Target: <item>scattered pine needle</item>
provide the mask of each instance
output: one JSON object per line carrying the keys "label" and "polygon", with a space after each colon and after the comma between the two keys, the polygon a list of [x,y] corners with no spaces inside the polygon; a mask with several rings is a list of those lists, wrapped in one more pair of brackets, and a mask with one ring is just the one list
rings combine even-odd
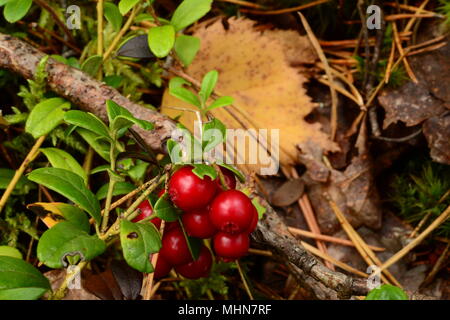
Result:
{"label": "scattered pine needle", "polygon": [[403,63],[405,67],[405,69],[408,75],[414,83],[418,84],[418,81],[410,66],[410,65],[404,53],[404,50],[402,46],[401,41],[399,37],[397,26],[395,22],[393,22],[392,25],[393,35],[398,52],[403,56]]}
{"label": "scattered pine needle", "polygon": [[307,243],[303,241],[301,241],[302,246],[308,251],[314,255],[315,255],[325,260],[346,271],[357,275],[363,277],[368,277],[368,275],[334,258],[327,254],[322,253],[321,251]]}
{"label": "scattered pine needle", "polygon": [[435,221],[428,226],[420,235],[399,251],[395,255],[391,257],[386,261],[383,264],[380,268],[380,272],[381,271],[385,270],[397,262],[418,245],[432,232],[450,217],[450,205],[439,217],[435,219]]}
{"label": "scattered pine needle", "polygon": [[252,2],[240,0],[216,0],[220,2],[225,2],[242,6],[251,8],[260,9],[264,9],[264,6]]}
{"label": "scattered pine needle", "polygon": [[[374,253],[368,246],[365,242],[354,229],[348,221],[337,205],[331,200],[329,200],[330,205],[339,221],[342,227],[352,241],[354,242],[357,249],[363,258],[371,265],[376,265],[381,268],[382,262],[378,259]],[[390,282],[395,285],[401,288],[402,286],[388,270],[382,270],[385,276],[384,281],[389,283]],[[381,275],[382,280],[384,275]],[[389,281],[386,279],[389,278]]]}
{"label": "scattered pine needle", "polygon": [[327,77],[330,82],[330,88],[332,104],[331,109],[331,130],[330,139],[334,140],[336,136],[338,119],[337,107],[338,103],[338,98],[336,92],[336,87],[334,83],[334,79],[332,75],[331,69],[328,63],[328,61],[318,41],[305,17],[299,12],[298,12],[309,39],[324,66]]}
{"label": "scattered pine needle", "polygon": [[[319,227],[308,197],[306,193],[298,200],[298,204],[304,216],[308,226],[312,233],[320,235],[321,232]],[[282,167],[287,177],[291,177],[295,179],[299,178],[298,174],[295,168],[293,167],[290,168],[290,171]],[[325,243],[318,239],[316,239],[316,243],[319,250],[325,254],[328,254],[327,249]],[[329,268],[334,271],[334,266],[326,261],[325,264]]]}
{"label": "scattered pine needle", "polygon": [[[346,246],[350,246],[354,247],[355,246],[353,242],[349,240],[326,235],[318,234],[309,231],[296,228],[292,227],[288,227],[289,232],[290,232],[295,235],[298,235],[303,237],[316,239],[333,243],[340,244]],[[385,251],[385,248],[383,248],[375,246],[371,246],[369,245],[370,248],[375,251]]]}
{"label": "scattered pine needle", "polygon": [[277,15],[282,14],[299,11],[305,9],[313,7],[324,3],[329,2],[329,0],[317,0],[319,1],[314,1],[310,3],[290,8],[281,9],[277,10],[271,10],[265,11],[246,9],[240,9],[241,12],[250,14],[259,15]]}

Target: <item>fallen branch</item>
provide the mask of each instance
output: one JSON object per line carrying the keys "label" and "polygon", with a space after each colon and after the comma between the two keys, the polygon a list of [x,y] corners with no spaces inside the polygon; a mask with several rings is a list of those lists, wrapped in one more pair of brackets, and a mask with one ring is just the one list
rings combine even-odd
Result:
{"label": "fallen branch", "polygon": [[[51,89],[59,95],[67,99],[84,110],[95,114],[106,121],[107,119],[105,104],[106,100],[112,100],[126,108],[134,115],[138,117],[149,121],[155,124],[155,130],[149,131],[144,130],[138,127],[133,127],[144,139],[150,148],[160,151],[164,151],[164,142],[169,138],[172,131],[175,127],[174,122],[159,113],[143,107],[138,104],[133,102],[122,95],[116,90],[99,81],[96,80],[79,70],[49,58],[46,70],[48,74],[48,84]],[[11,36],[0,33],[0,68],[8,69],[28,79],[33,78],[36,67],[40,60],[44,57],[43,53],[27,43]]]}

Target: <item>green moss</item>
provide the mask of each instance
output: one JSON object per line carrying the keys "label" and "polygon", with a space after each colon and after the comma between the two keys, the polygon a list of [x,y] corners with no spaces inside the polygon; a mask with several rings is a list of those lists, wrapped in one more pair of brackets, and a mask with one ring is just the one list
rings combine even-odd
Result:
{"label": "green moss", "polygon": [[438,9],[439,12],[445,16],[445,23],[447,27],[450,27],[450,2],[447,0],[441,0],[439,1],[441,5]]}
{"label": "green moss", "polygon": [[[424,162],[423,159],[412,159],[406,165],[402,172],[395,177],[391,185],[392,193],[391,191],[390,200],[396,208],[399,215],[414,226],[417,226],[424,217],[428,215],[426,222],[421,228],[422,230],[435,220],[450,204],[450,166],[435,163],[428,159]],[[435,235],[447,237],[450,236],[450,221],[446,221],[435,231]]]}

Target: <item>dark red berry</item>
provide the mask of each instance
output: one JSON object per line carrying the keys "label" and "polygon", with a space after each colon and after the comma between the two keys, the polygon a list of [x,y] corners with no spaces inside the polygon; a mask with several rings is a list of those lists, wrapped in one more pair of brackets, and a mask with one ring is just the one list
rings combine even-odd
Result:
{"label": "dark red berry", "polygon": [[211,221],[216,228],[227,233],[239,233],[244,232],[249,229],[254,217],[254,212],[255,208],[249,198],[243,193],[237,190],[226,190],[228,191],[221,192],[212,202],[209,212]]}
{"label": "dark red berry", "polygon": [[250,241],[248,235],[244,233],[236,234],[230,234],[223,232],[219,232],[214,236],[213,240],[213,244],[216,255],[224,258],[233,259],[237,259],[243,256],[248,252],[249,246]]}
{"label": "dark red berry", "polygon": [[164,233],[162,240],[162,247],[160,251],[160,255],[169,263],[173,265],[173,266],[185,264],[193,260],[189,250],[187,243],[182,230],[179,228],[174,228]]}
{"label": "dark red berry", "polygon": [[258,221],[259,217],[256,208],[254,208],[253,220],[252,221],[249,228],[247,229],[245,233],[249,234],[253,232],[256,228]]}
{"label": "dark red berry", "polygon": [[202,246],[198,259],[190,262],[186,264],[175,267],[176,272],[177,272],[184,277],[190,279],[197,279],[203,277],[207,277],[211,269],[212,263],[212,256],[208,248]]}
{"label": "dark red berry", "polygon": [[169,196],[174,204],[181,209],[186,211],[200,209],[205,207],[211,201],[215,194],[217,189],[217,183],[207,176],[204,176],[203,179],[200,178],[192,172],[193,166],[184,166],[175,172],[170,179],[168,189]]}
{"label": "dark red berry", "polygon": [[165,258],[160,254],[158,257],[154,273],[154,277],[157,279],[167,276],[172,268],[172,265],[168,262],[167,262]]}
{"label": "dark red berry", "polygon": [[[225,183],[228,189],[235,189],[236,187],[236,179],[234,173],[228,169],[223,167],[220,167],[220,169],[224,177]],[[216,180],[217,184],[220,189],[223,189],[223,187],[219,177],[217,177]]]}
{"label": "dark red berry", "polygon": [[171,230],[176,228],[180,228],[180,225],[178,221],[175,221],[171,222],[166,222],[165,227],[165,232],[167,232]]}
{"label": "dark red berry", "polygon": [[166,192],[166,190],[165,189],[161,189],[157,194],[160,199]]}
{"label": "dark red berry", "polygon": [[202,209],[200,210],[196,210],[187,212],[182,215],[182,221],[186,231],[188,235],[198,238],[204,239],[211,238],[215,234],[217,230],[214,226],[210,220],[208,210],[206,209]]}
{"label": "dark red berry", "polygon": [[[152,215],[153,213],[153,209],[149,201],[148,200],[144,200],[138,207],[140,210],[140,214],[131,221],[134,222],[138,222]],[[154,218],[150,220],[159,230],[161,223],[161,219],[157,217]]]}

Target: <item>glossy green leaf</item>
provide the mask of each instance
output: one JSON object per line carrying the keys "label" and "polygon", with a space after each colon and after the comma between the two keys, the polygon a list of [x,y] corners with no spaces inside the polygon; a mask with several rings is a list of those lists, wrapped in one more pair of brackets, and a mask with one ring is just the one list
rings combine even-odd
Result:
{"label": "glossy green leaf", "polygon": [[186,35],[181,35],[176,38],[174,46],[175,51],[177,55],[185,67],[191,64],[200,48],[200,39],[197,37]]}
{"label": "glossy green leaf", "polygon": [[81,70],[93,77],[95,77],[99,71],[103,63],[103,59],[102,57],[98,55],[94,55],[85,60],[81,67]]}
{"label": "glossy green leaf", "polygon": [[112,75],[104,78],[104,81],[107,85],[117,89],[122,84],[124,79],[122,76],[116,75]]}
{"label": "glossy green leaf", "polygon": [[148,35],[148,42],[150,50],[154,53],[157,58],[163,58],[167,56],[173,47],[175,42],[175,28],[171,25],[166,25],[162,26],[153,27],[149,30]]}
{"label": "glossy green leaf", "polygon": [[172,139],[168,139],[170,140],[167,140],[167,148],[170,159],[173,164],[182,163],[183,154],[182,151],[181,145],[177,142]]}
{"label": "glossy green leaf", "polygon": [[5,5],[7,3],[11,1],[14,1],[12,0],[0,0],[0,7]]}
{"label": "glossy green leaf", "polygon": [[153,207],[154,209],[154,213],[161,219],[165,221],[170,222],[178,220],[178,219],[180,215],[178,211],[169,201],[165,199],[166,197],[164,196],[159,198],[156,202]]}
{"label": "glossy green leaf", "polygon": [[220,97],[212,103],[205,109],[208,111],[210,111],[217,108],[224,107],[230,105],[234,103],[234,99],[231,97],[227,96],[223,96],[221,97]]}
{"label": "glossy green leaf", "polygon": [[[113,196],[124,195],[129,193],[136,189],[136,186],[130,183],[126,182],[116,182],[114,186],[113,192]],[[97,191],[96,196],[98,200],[101,200],[106,198],[108,193],[109,183],[106,183]]]}
{"label": "glossy green leaf", "polygon": [[80,64],[76,57],[69,57],[67,60],[67,64],[72,67],[74,68],[81,69],[81,65]]}
{"label": "glossy green leaf", "polygon": [[213,180],[217,178],[218,174],[216,170],[211,166],[204,164],[193,164],[194,168],[192,171],[192,172],[200,178],[203,179],[205,175],[210,177]]}
{"label": "glossy green leaf", "polygon": [[51,288],[48,279],[39,272],[39,270],[23,260],[17,258],[5,256],[0,256],[0,300],[34,300],[39,298]]}
{"label": "glossy green leaf", "polygon": [[113,131],[129,127],[134,124],[135,124],[142,128],[146,130],[151,130],[154,128],[153,124],[147,121],[138,119],[133,116],[127,109],[119,105],[111,100],[107,100],[106,103],[107,112],[110,123],[111,130]]}
{"label": "glossy green leaf", "polygon": [[100,137],[100,136],[93,132],[89,130],[83,128],[77,127],[76,131],[95,151],[98,154],[105,160],[109,162],[110,160],[110,145],[103,140],[98,138]]}
{"label": "glossy green leaf", "polygon": [[150,254],[158,252],[161,248],[161,238],[159,233],[155,226],[151,223],[143,224],[145,223],[134,223],[123,219],[120,224],[120,236],[122,248],[125,260],[130,266],[139,271],[147,273],[153,272],[153,267],[150,260]]}
{"label": "glossy green leaf", "polygon": [[57,224],[43,233],[38,243],[37,250],[37,256],[39,260],[49,267],[54,268],[61,268],[64,266],[63,261],[64,256],[69,255],[76,255],[77,253],[81,253],[81,258],[88,262],[104,252],[106,248],[106,244],[95,235],[90,235],[70,222],[64,221]]}
{"label": "glossy green leaf", "polygon": [[77,174],[82,177],[87,185],[87,175],[82,167],[70,154],[63,150],[56,148],[41,148],[41,150],[48,159],[52,166],[56,168],[66,169],[67,170]]}
{"label": "glossy green leaf", "polygon": [[[34,189],[36,187],[35,184],[30,181],[25,177],[21,176],[18,181],[12,193],[14,195],[23,195],[28,194],[30,190]],[[0,189],[6,189],[10,182],[13,178],[15,174],[15,171],[11,169],[4,168],[0,168]]]}
{"label": "glossy green leaf", "polygon": [[378,288],[372,289],[366,297],[365,300],[408,300],[408,295],[401,289],[391,285],[385,284]]}
{"label": "glossy green leaf", "polygon": [[126,15],[140,0],[121,0],[118,5],[118,8],[120,12],[122,15]]}
{"label": "glossy green leaf", "polygon": [[78,205],[87,212],[95,219],[97,223],[101,221],[101,210],[99,202],[91,191],[87,189],[82,178],[74,173],[63,169],[55,168],[40,168],[31,172],[28,176],[29,180],[30,180],[43,185],[48,188],[57,192],[64,196]]}
{"label": "glossy green leaf", "polygon": [[123,17],[118,7],[113,3],[109,2],[105,2],[104,5],[104,14],[108,22],[112,24],[113,27],[116,32],[120,31],[122,25],[123,19]]}
{"label": "glossy green leaf", "polygon": [[21,252],[17,249],[13,247],[9,246],[0,246],[0,256],[7,256],[19,259],[21,259],[23,258]]}
{"label": "glossy green leaf", "polygon": [[104,138],[110,140],[109,130],[105,124],[96,116],[91,113],[77,110],[73,110],[66,113],[64,117],[64,121],[70,124],[89,130],[95,133],[99,136]]}
{"label": "glossy green leaf", "polygon": [[189,86],[191,85],[188,81],[180,77],[174,77],[170,79],[169,84],[169,88],[170,90],[181,87],[184,85],[188,85]]}
{"label": "glossy green leaf", "polygon": [[201,103],[198,97],[194,93],[187,89],[182,87],[175,87],[169,89],[170,94],[174,96],[179,99],[191,104],[199,108],[201,108]]}
{"label": "glossy green leaf", "polygon": [[4,16],[6,20],[10,23],[14,23],[18,21],[24,17],[26,15],[30,8],[32,4],[32,0],[15,0],[11,1],[8,1],[5,6],[3,13]]}
{"label": "glossy green leaf", "polygon": [[106,164],[105,165],[101,165],[95,168],[90,171],[90,174],[94,174],[107,171],[110,169],[110,165]]}
{"label": "glossy green leaf", "polygon": [[43,219],[48,216],[57,221],[58,222],[67,221],[73,224],[85,232],[89,233],[90,229],[90,225],[89,220],[85,212],[79,208],[73,205],[65,203],[57,202],[52,202],[48,203],[42,202],[38,202],[27,205],[27,208],[34,212],[35,214]]}
{"label": "glossy green leaf", "polygon": [[213,91],[217,83],[218,79],[218,72],[215,70],[211,70],[204,76],[202,80],[201,89],[199,93],[200,97],[203,99],[204,103],[206,103]]}
{"label": "glossy green leaf", "polygon": [[138,160],[136,164],[137,165],[135,165],[127,171],[127,173],[133,181],[140,181],[144,179],[148,168],[150,164],[147,162],[143,162],[145,161]]}
{"label": "glossy green leaf", "polygon": [[70,103],[61,98],[51,98],[41,102],[34,107],[30,113],[25,126],[25,131],[31,134],[34,138],[38,138],[49,133],[51,131],[61,123],[62,123],[66,110],[70,109]]}
{"label": "glossy green leaf", "polygon": [[214,117],[211,121],[204,123],[203,127],[202,138],[202,148],[204,152],[208,152],[217,146],[217,145],[226,141],[226,127],[221,121]]}
{"label": "glossy green leaf", "polygon": [[174,13],[171,20],[171,24],[175,27],[176,31],[178,31],[186,27],[195,22],[201,18],[209,12],[211,8],[212,0],[184,0],[177,8]]}

